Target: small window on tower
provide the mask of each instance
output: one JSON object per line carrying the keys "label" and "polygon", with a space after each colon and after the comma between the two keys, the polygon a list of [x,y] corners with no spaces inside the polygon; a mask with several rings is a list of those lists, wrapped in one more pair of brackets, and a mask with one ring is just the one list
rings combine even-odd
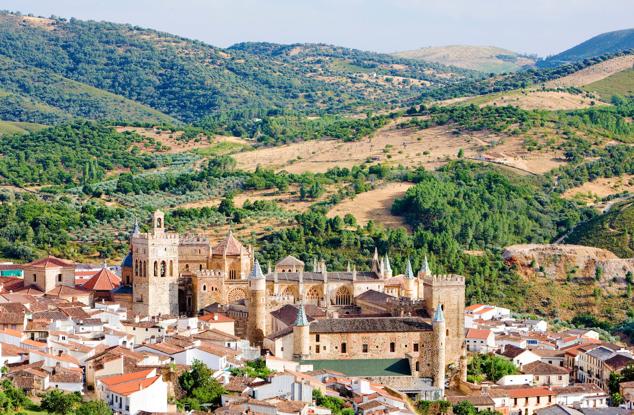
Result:
{"label": "small window on tower", "polygon": [[391,342],[390,345],[390,352],[393,353],[395,352],[395,342]]}
{"label": "small window on tower", "polygon": [[414,343],[413,346],[413,350],[414,352],[418,352],[419,350],[419,345],[418,343]]}
{"label": "small window on tower", "polygon": [[203,292],[206,292],[207,290],[207,288],[205,284],[203,284],[202,289]]}
{"label": "small window on tower", "polygon": [[368,353],[368,344],[363,344],[362,347],[362,352],[364,353]]}
{"label": "small window on tower", "polygon": [[347,353],[347,344],[344,342],[345,343],[341,343],[341,353]]}
{"label": "small window on tower", "polygon": [[57,280],[58,282],[62,282],[62,274],[58,274],[57,276]]}

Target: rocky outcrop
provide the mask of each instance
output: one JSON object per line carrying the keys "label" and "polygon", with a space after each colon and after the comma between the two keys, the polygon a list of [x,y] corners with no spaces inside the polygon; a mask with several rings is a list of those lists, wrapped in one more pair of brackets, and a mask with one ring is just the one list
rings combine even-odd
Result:
{"label": "rocky outcrop", "polygon": [[549,245],[531,244],[513,245],[504,249],[503,256],[506,262],[516,267],[520,273],[526,276],[537,274],[552,278],[564,278],[568,276],[594,278],[597,274],[597,268],[601,269],[598,274],[602,281],[611,281],[624,283],[627,272],[634,273],[634,259],[620,259],[610,251],[598,248],[576,245],[553,244]]}

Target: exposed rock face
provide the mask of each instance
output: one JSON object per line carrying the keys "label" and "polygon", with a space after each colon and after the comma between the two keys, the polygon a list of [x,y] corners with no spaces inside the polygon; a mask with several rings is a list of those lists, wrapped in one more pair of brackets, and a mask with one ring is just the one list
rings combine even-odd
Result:
{"label": "exposed rock face", "polygon": [[597,267],[602,268],[602,282],[616,279],[616,282],[625,283],[625,277],[628,272],[634,273],[634,259],[620,259],[613,252],[603,249],[577,245],[552,245],[525,244],[509,246],[504,250],[503,257],[510,264],[514,264],[523,275],[528,276],[538,273],[550,278],[564,278],[571,274],[577,277],[590,277],[594,278],[597,274]]}

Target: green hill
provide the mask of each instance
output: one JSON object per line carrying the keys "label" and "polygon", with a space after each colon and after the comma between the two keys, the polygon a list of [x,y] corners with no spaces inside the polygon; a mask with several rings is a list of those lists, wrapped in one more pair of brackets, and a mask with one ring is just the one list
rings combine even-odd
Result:
{"label": "green hill", "polygon": [[634,29],[627,29],[600,34],[565,51],[550,57],[538,63],[541,66],[546,66],[551,67],[595,57],[634,49]]}
{"label": "green hill", "polygon": [[501,48],[490,46],[452,45],[441,47],[429,47],[412,50],[393,53],[394,56],[427,62],[431,62],[489,73],[499,73],[516,71],[523,68],[533,66],[535,62],[534,58],[524,56],[512,51]]}
{"label": "green hill", "polygon": [[[302,111],[307,113],[364,111],[407,102],[432,85],[445,85],[470,73],[437,65],[401,59],[386,55],[324,45],[304,45],[242,44],[226,49],[152,30],[126,25],[102,22],[57,19],[29,18],[6,13],[0,15],[0,55],[22,64],[128,98],[187,122],[195,121],[224,110],[246,110],[280,109]],[[65,97],[44,101],[55,108],[63,106]],[[4,80],[0,84],[0,89],[7,89]],[[21,95],[30,97],[26,90]]]}
{"label": "green hill", "polygon": [[0,121],[0,136],[6,135],[21,134],[32,132],[36,132],[46,127],[40,124],[24,122],[4,121]]}
{"label": "green hill", "polygon": [[634,231],[634,203],[628,202],[614,207],[606,214],[597,217],[586,223],[579,225],[566,239],[566,243],[577,244],[607,249],[613,252],[620,257],[625,258],[629,258],[634,257],[634,240],[631,235]]}
{"label": "green hill", "polygon": [[118,95],[75,81],[63,77],[47,69],[39,69],[0,55],[0,119],[19,121],[27,121],[48,124],[67,120],[77,117],[92,119],[101,119],[157,123],[174,123],[175,119],[149,107]]}

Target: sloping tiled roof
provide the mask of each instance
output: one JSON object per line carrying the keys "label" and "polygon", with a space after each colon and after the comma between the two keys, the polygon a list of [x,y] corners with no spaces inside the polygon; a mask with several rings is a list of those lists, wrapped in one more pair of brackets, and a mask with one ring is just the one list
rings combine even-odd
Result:
{"label": "sloping tiled roof", "polygon": [[373,290],[367,290],[357,297],[356,299],[370,303],[382,305],[385,305],[390,299],[394,299],[395,297],[379,291]]}
{"label": "sloping tiled roof", "polygon": [[244,248],[242,244],[234,237],[232,232],[230,231],[225,239],[220,242],[214,247],[212,252],[232,256],[236,256],[241,254]]}
{"label": "sloping tiled roof", "polygon": [[114,385],[141,379],[147,379],[150,374],[155,370],[151,368],[152,369],[147,369],[136,372],[125,374],[120,375],[116,375],[100,378],[99,381],[105,385],[108,386]]}
{"label": "sloping tiled roof", "polygon": [[361,318],[339,319],[327,319],[314,321],[310,325],[310,333],[355,333],[372,332],[376,333],[389,332],[413,332],[432,331],[431,325],[422,319],[413,317],[380,317],[376,318]]}
{"label": "sloping tiled roof", "polygon": [[287,256],[276,263],[277,266],[302,266],[306,265],[302,261],[291,255]]}
{"label": "sloping tiled roof", "polygon": [[60,285],[46,292],[45,295],[51,297],[66,297],[85,296],[90,296],[90,291],[80,289],[66,286]]}
{"label": "sloping tiled roof", "polygon": [[472,328],[468,330],[466,335],[466,339],[470,339],[485,340],[490,336],[491,332],[490,330],[482,329],[474,329]]}
{"label": "sloping tiled roof", "polygon": [[162,376],[156,376],[154,377],[131,381],[109,386],[110,391],[119,395],[128,396],[143,389],[145,389],[155,383]]}
{"label": "sloping tiled roof", "polygon": [[605,359],[605,364],[609,367],[614,370],[619,370],[624,368],[634,363],[634,359],[624,355],[620,354],[616,354],[616,355],[606,360]]}
{"label": "sloping tiled roof", "polygon": [[62,259],[49,255],[48,257],[36,260],[32,262],[25,265],[25,267],[41,267],[45,268],[54,267],[63,267],[74,266],[75,264],[71,261],[66,260]]}
{"label": "sloping tiled roof", "polygon": [[522,366],[522,372],[526,374],[541,375],[562,375],[569,374],[569,370],[564,368],[539,361],[536,361]]}
{"label": "sloping tiled roof", "polygon": [[82,285],[82,288],[90,290],[101,291],[111,291],[116,288],[121,284],[121,279],[106,267],[103,268]]}

